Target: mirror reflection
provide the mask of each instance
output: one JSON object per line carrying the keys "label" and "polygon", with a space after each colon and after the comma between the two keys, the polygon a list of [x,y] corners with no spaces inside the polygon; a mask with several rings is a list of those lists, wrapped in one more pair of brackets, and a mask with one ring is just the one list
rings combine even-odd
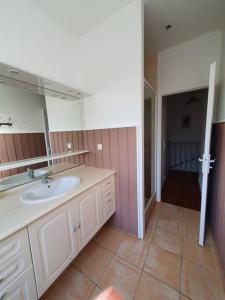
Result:
{"label": "mirror reflection", "polygon": [[[55,91],[49,88],[31,85],[30,83],[19,81],[14,78],[10,78],[0,73],[0,164],[15,162],[62,153],[74,152],[83,149],[82,122],[82,100],[72,95],[68,95],[60,91],[61,87]],[[42,162],[29,164],[29,161],[21,167],[14,167],[10,169],[0,171],[0,192],[28,182],[39,179],[47,180],[50,175],[84,163],[84,159],[83,155],[73,155]],[[53,83],[55,89],[58,85]],[[75,92],[71,89],[70,92]]]}

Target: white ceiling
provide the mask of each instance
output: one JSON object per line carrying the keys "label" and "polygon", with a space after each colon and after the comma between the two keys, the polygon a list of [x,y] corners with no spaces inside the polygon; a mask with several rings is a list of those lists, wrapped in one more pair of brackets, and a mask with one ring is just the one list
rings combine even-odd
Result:
{"label": "white ceiling", "polygon": [[[145,51],[159,51],[174,46],[178,44],[194,38],[203,34],[217,29],[225,25],[225,0],[145,0]],[[168,31],[164,30],[167,24],[173,25],[172,29]]]}
{"label": "white ceiling", "polygon": [[[199,36],[203,34],[225,26],[225,0],[144,0],[145,6],[145,51],[150,52],[159,51],[176,45],[183,42]],[[53,19],[60,24],[76,38],[78,38],[127,5],[134,0],[66,0],[62,1],[48,0],[30,0],[37,6]],[[164,30],[167,24],[173,25],[172,29],[168,31]]]}
{"label": "white ceiling", "polygon": [[109,17],[119,10],[126,6],[128,4],[134,0],[65,0],[61,1],[51,0],[32,0],[35,5],[36,5],[56,21],[60,23],[76,38],[78,38]]}

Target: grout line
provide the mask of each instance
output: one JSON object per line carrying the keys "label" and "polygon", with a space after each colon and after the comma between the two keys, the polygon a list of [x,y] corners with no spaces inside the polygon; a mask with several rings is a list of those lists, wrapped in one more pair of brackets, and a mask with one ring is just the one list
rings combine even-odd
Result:
{"label": "grout line", "polygon": [[182,271],[183,255],[183,235],[184,219],[184,211],[182,211],[182,223],[181,227],[182,225],[181,238],[181,252],[180,261],[181,259],[180,264],[180,282],[179,291],[181,294],[182,282]]}
{"label": "grout line", "polygon": [[212,274],[216,275],[216,276],[224,278],[223,274],[217,273],[216,272],[209,269],[201,265],[197,264],[190,260],[186,258],[182,258],[183,260],[188,262],[196,266],[197,267],[201,268],[202,269],[211,273]]}

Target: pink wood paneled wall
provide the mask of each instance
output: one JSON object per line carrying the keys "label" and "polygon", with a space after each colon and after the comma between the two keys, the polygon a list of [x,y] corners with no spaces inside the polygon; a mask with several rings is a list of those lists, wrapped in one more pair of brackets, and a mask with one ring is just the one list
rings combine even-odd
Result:
{"label": "pink wood paneled wall", "polygon": [[[91,153],[85,154],[85,164],[89,166],[117,170],[116,183],[116,213],[113,219],[114,224],[120,227],[126,231],[137,235],[137,188],[136,165],[136,130],[135,126],[130,128],[121,128],[111,129],[91,130],[83,131],[83,135],[84,149],[89,149]],[[98,152],[96,145],[98,144],[103,144],[103,150]]]}
{"label": "pink wood paneled wall", "polygon": [[[4,163],[12,161],[20,160],[34,157],[46,155],[45,138],[43,133],[24,133],[20,134],[0,134],[0,163]],[[25,171],[25,168],[16,168],[9,170],[0,172],[0,177],[5,177],[17,174]],[[42,162],[41,164],[37,164],[29,167],[40,168],[46,165]]]}
{"label": "pink wood paneled wall", "polygon": [[217,248],[221,260],[224,276],[225,274],[225,123],[221,123],[217,124],[214,124],[213,128],[212,141],[212,158],[215,158],[217,160],[213,166],[212,172],[210,172],[209,191],[209,201],[208,210],[210,217]]}
{"label": "pink wood paneled wall", "polygon": [[[83,132],[81,131],[64,131],[60,132],[50,132],[50,139],[52,151],[53,155],[54,154],[60,153],[68,151],[67,144],[67,143],[71,143],[72,150],[75,151],[82,150],[84,149],[83,136]],[[56,160],[56,163],[64,163],[62,162],[72,163],[76,165],[77,166],[83,164],[84,164],[84,155],[82,154],[83,155],[73,156]]]}
{"label": "pink wood paneled wall", "polygon": [[[137,235],[137,189],[136,166],[136,127],[130,128],[102,129],[97,130],[57,132],[51,132],[50,136],[52,151],[54,153],[59,153],[67,150],[67,142],[71,143],[73,151],[87,149],[91,152],[87,154],[57,160],[56,163],[65,162],[69,162],[78,165],[84,164],[95,167],[109,169],[117,170],[116,183],[116,213],[113,219],[114,224],[120,227],[126,231]],[[103,150],[101,151],[97,150],[97,144],[103,144]]]}

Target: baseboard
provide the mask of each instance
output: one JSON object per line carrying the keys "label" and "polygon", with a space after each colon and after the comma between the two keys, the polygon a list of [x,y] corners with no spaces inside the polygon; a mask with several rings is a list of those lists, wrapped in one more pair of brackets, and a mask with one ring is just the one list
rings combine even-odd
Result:
{"label": "baseboard", "polygon": [[149,205],[146,207],[145,212],[145,227],[147,226],[148,222],[153,211],[154,207],[156,203],[156,197],[155,193],[152,197],[152,199],[150,201]]}

